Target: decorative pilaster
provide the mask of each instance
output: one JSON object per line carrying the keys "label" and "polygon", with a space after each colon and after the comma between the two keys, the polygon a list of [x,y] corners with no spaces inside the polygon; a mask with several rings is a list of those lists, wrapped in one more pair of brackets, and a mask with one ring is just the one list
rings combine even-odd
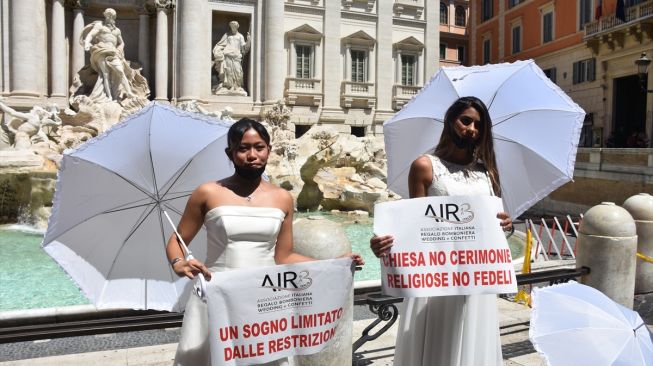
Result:
{"label": "decorative pilaster", "polygon": [[265,39],[265,50],[264,59],[267,60],[264,71],[265,83],[265,90],[264,97],[266,102],[271,103],[283,98],[284,88],[284,65],[282,61],[285,57],[283,24],[284,12],[284,1],[265,1],[264,35]]}
{"label": "decorative pilaster", "polygon": [[[376,1],[378,18],[377,25],[377,45],[371,53],[375,58],[371,59],[376,65],[374,74],[376,74],[375,83],[377,100],[376,105],[377,110],[392,111],[392,99],[393,73],[390,71],[393,70],[392,63],[393,59],[392,54],[392,32],[387,29],[388,25],[393,23],[393,1]],[[397,64],[401,65],[401,59],[399,55]]]}
{"label": "decorative pilaster", "polygon": [[155,0],[157,18],[156,39],[155,62],[155,100],[168,102],[168,62],[169,58],[168,35],[168,15],[175,6],[174,1],[170,0]]}
{"label": "decorative pilaster", "polygon": [[425,18],[426,22],[425,33],[425,66],[424,70],[425,74],[424,77],[428,80],[439,68],[439,39],[440,41],[439,32],[439,2],[433,1],[425,1]]}
{"label": "decorative pilaster", "polygon": [[394,84],[398,85],[401,84],[401,64],[402,66],[401,56],[402,52],[401,49],[397,49],[396,52],[396,62],[395,79],[396,77]]}
{"label": "decorative pilaster", "polygon": [[[324,53],[325,57],[333,57],[341,54],[341,2],[337,1],[324,1],[325,10],[324,21]],[[323,105],[325,109],[335,109],[340,110],[340,94],[342,78],[341,66],[341,62],[325,62],[323,68],[324,101]],[[351,80],[351,67],[349,63],[351,62],[351,57],[348,51],[346,57],[349,67],[346,67],[346,80]]]}
{"label": "decorative pilaster", "polygon": [[10,53],[11,95],[22,97],[43,97],[46,93],[47,69],[47,37],[45,0],[23,0],[12,2],[10,8],[10,41],[11,48]]}
{"label": "decorative pilaster", "polygon": [[177,9],[178,13],[179,41],[178,53],[179,63],[178,86],[178,101],[195,100],[199,100],[202,93],[201,90],[204,83],[201,77],[206,71],[201,69],[205,64],[203,57],[211,57],[210,49],[208,50],[204,49],[206,35],[204,33],[206,27],[203,23],[207,19],[206,12],[206,0],[195,0],[191,1],[181,1]]}
{"label": "decorative pilaster", "polygon": [[51,97],[67,97],[68,82],[66,66],[67,56],[67,52],[65,33],[65,17],[64,0],[52,0],[51,41],[51,58],[50,63],[51,85]]}
{"label": "decorative pilaster", "polygon": [[71,53],[70,72],[71,78],[76,77],[78,72],[85,66],[85,52],[81,43],[80,42],[80,38],[85,25],[84,18],[84,10],[87,6],[87,2],[83,0],[67,0],[67,5],[73,9],[73,27],[71,43]]}

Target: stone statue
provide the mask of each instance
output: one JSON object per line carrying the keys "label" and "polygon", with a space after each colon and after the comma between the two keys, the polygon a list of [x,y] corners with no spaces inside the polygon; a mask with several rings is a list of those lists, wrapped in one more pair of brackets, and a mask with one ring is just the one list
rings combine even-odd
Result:
{"label": "stone statue", "polygon": [[243,73],[242,62],[243,56],[249,52],[251,40],[248,31],[246,38],[238,32],[239,24],[236,20],[229,22],[230,31],[224,34],[219,42],[214,46],[213,51],[214,66],[219,75],[219,83],[214,90],[214,94],[241,95],[246,96],[247,92],[243,88]]}
{"label": "stone statue", "polygon": [[4,126],[13,137],[13,147],[18,150],[26,150],[39,143],[43,143],[48,147],[55,147],[56,143],[51,140],[48,135],[53,129],[57,129],[62,124],[61,119],[57,116],[58,111],[56,108],[47,110],[39,106],[35,106],[28,112],[19,112],[0,101],[0,110],[11,117],[5,120]]}
{"label": "stone statue", "polygon": [[84,49],[90,53],[90,70],[88,66],[79,71],[79,80],[82,84],[75,94],[85,94],[95,102],[120,101],[130,98],[146,98],[149,93],[147,82],[137,69],[131,69],[130,62],[125,59],[124,52],[124,43],[120,29],[115,25],[116,13],[114,9],[108,8],[103,12],[105,19],[101,21],[96,21],[86,26],[82,32],[79,42],[83,45]]}

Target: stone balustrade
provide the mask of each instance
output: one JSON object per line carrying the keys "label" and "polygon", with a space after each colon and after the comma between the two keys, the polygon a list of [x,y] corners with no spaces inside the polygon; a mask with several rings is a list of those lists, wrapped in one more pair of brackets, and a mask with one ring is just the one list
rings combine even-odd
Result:
{"label": "stone balustrade", "polygon": [[422,86],[410,85],[393,85],[393,107],[396,111],[400,109],[418,93]]}
{"label": "stone balustrade", "polygon": [[365,108],[374,108],[376,103],[375,84],[368,82],[361,82],[343,81],[341,87],[341,105],[345,108],[350,108],[353,106],[357,106]]}
{"label": "stone balustrade", "polygon": [[299,78],[289,77],[286,80],[286,101],[288,105],[299,105],[318,106],[321,104],[323,96],[322,87],[322,81],[319,79]]}
{"label": "stone balustrade", "polygon": [[639,21],[645,18],[653,17],[653,1],[650,0],[630,7],[626,8],[626,22],[616,18],[614,13],[604,16],[597,20],[587,24],[585,27],[585,37],[591,37],[611,30],[621,25],[635,20]]}
{"label": "stone balustrade", "polygon": [[579,148],[578,150],[575,169],[579,170],[620,173],[640,174],[649,176],[653,175],[653,148]]}

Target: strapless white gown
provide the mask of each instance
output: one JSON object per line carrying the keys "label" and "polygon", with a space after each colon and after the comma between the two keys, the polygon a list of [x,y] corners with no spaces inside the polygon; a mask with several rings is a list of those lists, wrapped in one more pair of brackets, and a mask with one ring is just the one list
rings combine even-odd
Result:
{"label": "strapless white gown", "polygon": [[[207,212],[204,223],[207,233],[207,260],[205,264],[213,274],[212,281],[220,281],[219,272],[242,268],[275,265],[274,255],[277,238],[281,225],[285,217],[285,213],[277,208],[268,208],[244,206],[219,206]],[[201,366],[210,365],[210,349],[208,339],[208,316],[206,304],[193,293],[186,306],[180,338],[174,364],[182,366]],[[291,364],[286,358],[264,365],[287,366]]]}
{"label": "strapless white gown", "polygon": [[[502,365],[502,358],[496,295],[470,295],[468,296],[450,296],[423,298],[406,298],[400,309],[399,327],[396,341],[394,366],[482,366]],[[471,168],[450,163],[429,154],[433,168],[433,182],[427,191],[428,196],[493,195],[490,181],[483,166],[479,164]]]}

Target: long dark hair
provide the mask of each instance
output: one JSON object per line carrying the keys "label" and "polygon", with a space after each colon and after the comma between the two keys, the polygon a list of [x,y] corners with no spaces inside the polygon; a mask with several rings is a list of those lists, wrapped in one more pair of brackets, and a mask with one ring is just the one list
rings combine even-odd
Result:
{"label": "long dark hair", "polygon": [[453,126],[456,120],[463,112],[469,108],[473,108],[480,114],[479,138],[472,148],[474,157],[472,164],[476,163],[479,160],[484,164],[490,179],[495,196],[501,197],[501,189],[499,176],[494,152],[492,130],[492,122],[486,105],[479,99],[472,96],[461,97],[452,104],[445,113],[444,126],[439,142],[435,150],[435,155],[439,157],[447,156],[455,147],[452,136],[455,132]]}
{"label": "long dark hair", "polygon": [[252,119],[247,118],[243,118],[232,124],[227,134],[228,146],[225,151],[231,160],[231,154],[240,144],[245,133],[250,129],[254,129],[266,143],[269,148],[271,139],[267,129],[260,123]]}

